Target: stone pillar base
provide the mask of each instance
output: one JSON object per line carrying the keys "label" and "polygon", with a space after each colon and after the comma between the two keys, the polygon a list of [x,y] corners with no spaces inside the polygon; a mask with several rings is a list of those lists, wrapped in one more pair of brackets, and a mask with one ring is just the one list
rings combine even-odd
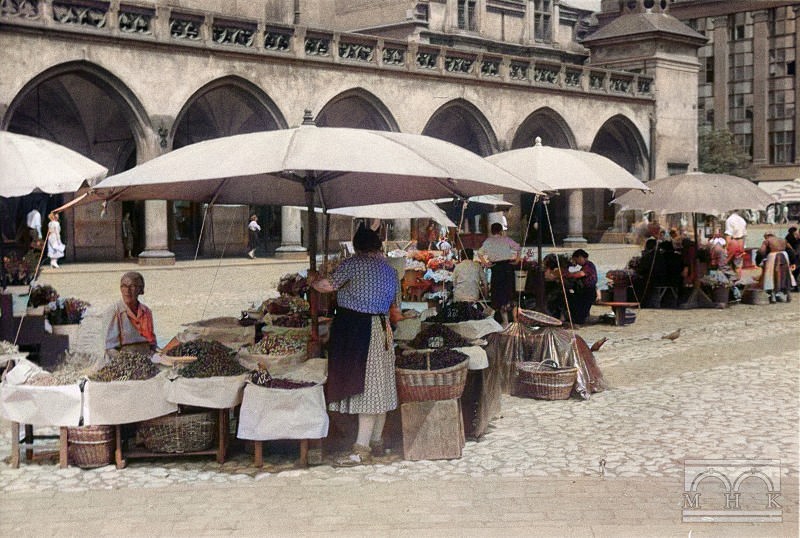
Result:
{"label": "stone pillar base", "polygon": [[167,250],[145,250],[138,255],[138,265],[159,266],[175,265],[175,254]]}
{"label": "stone pillar base", "polygon": [[588,244],[588,239],[581,237],[568,237],[563,240],[563,247],[582,247]]}
{"label": "stone pillar base", "polygon": [[279,259],[290,259],[294,260],[299,259],[303,259],[308,257],[308,250],[301,246],[282,246],[277,248],[275,252],[275,257]]}

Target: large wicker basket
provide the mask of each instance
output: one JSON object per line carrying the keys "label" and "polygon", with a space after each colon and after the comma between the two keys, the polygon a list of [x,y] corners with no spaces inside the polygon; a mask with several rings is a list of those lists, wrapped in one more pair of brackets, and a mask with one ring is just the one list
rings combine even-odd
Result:
{"label": "large wicker basket", "polygon": [[408,402],[455,399],[462,395],[467,378],[469,358],[454,366],[436,370],[419,370],[396,368],[396,380],[398,395],[401,402]]}
{"label": "large wicker basket", "polygon": [[217,411],[179,414],[176,413],[140,422],[137,429],[137,435],[142,441],[147,449],[154,452],[177,453],[192,452],[206,450],[213,444],[217,427]]}
{"label": "large wicker basket", "polygon": [[114,451],[115,433],[113,426],[84,426],[67,429],[68,459],[73,464],[83,468],[92,468],[104,466],[111,463]]}
{"label": "large wicker basket", "polygon": [[577,367],[552,369],[537,362],[521,362],[516,365],[517,376],[515,386],[515,396],[549,400],[564,400],[569,398],[577,379]]}

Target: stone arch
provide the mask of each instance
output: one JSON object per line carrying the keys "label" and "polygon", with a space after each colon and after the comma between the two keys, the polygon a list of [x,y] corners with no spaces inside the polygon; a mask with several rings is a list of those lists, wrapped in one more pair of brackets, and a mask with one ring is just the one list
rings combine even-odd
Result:
{"label": "stone arch", "polygon": [[200,88],[189,98],[177,116],[165,143],[175,149],[194,143],[213,138],[260,131],[287,128],[287,122],[272,99],[257,86],[249,81],[237,76],[228,76],[214,80]]}
{"label": "stone arch", "polygon": [[337,95],[324,105],[316,117],[317,126],[344,127],[399,132],[399,127],[394,117],[384,103],[376,96],[370,92],[361,88],[353,88]]}
{"label": "stone arch", "polygon": [[648,168],[647,149],[646,144],[641,134],[631,120],[622,115],[615,115],[604,122],[596,134],[591,147],[591,151],[607,157],[627,170],[640,179],[645,178]]}
{"label": "stone arch", "polygon": [[[141,102],[127,85],[106,69],[87,61],[73,61],[53,66],[34,77],[23,86],[10,104],[2,120],[2,127],[7,130],[48,139],[74,150],[106,166],[111,175],[133,167],[141,156],[149,152],[147,138],[151,130],[151,122]],[[67,247],[66,259],[99,260],[118,259],[123,256],[120,228],[121,204],[113,203],[108,205],[106,217],[102,215],[98,204],[79,206],[63,212],[62,229]],[[49,196],[40,204],[46,204],[48,210],[60,205],[70,194]],[[139,239],[144,237],[144,213],[142,209],[134,219]],[[35,194],[22,200],[18,209],[24,209],[25,203],[37,203]],[[134,247],[141,250],[141,242]]]}
{"label": "stone arch", "polygon": [[136,161],[135,156],[143,151],[147,131],[150,121],[140,101],[124,83],[104,68],[86,61],[74,61],[51,67],[30,80],[10,103],[2,122],[3,129],[46,138],[71,148],[99,162],[109,168],[110,175],[130,168],[130,163]]}
{"label": "stone arch", "polygon": [[474,105],[465,99],[455,99],[443,105],[433,113],[423,130],[423,134],[451,142],[484,157],[497,152],[499,145],[495,134],[484,114]]}
{"label": "stone arch", "polygon": [[561,115],[551,108],[543,107],[530,114],[520,125],[513,138],[511,148],[516,149],[533,146],[536,138],[540,136],[543,145],[560,148],[575,148],[577,144],[573,132]]}
{"label": "stone arch", "polygon": [[698,474],[695,476],[691,483],[689,491],[694,492],[698,490],[699,485],[703,480],[712,478],[721,481],[726,492],[732,492],[732,485],[727,476],[720,472],[710,468],[709,470]]}
{"label": "stone arch", "polygon": [[777,490],[771,479],[764,473],[760,471],[748,471],[739,475],[734,481],[732,488],[733,491],[739,491],[742,483],[749,478],[759,478],[765,485],[769,493]]}

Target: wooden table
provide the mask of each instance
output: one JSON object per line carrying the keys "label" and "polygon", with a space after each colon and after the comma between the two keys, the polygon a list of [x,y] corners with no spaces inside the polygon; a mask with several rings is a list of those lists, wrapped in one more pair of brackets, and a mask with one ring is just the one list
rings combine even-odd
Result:
{"label": "wooden table", "polygon": [[155,452],[148,450],[140,449],[122,450],[121,425],[115,425],[115,462],[117,469],[123,469],[127,464],[127,459],[146,458],[173,457],[177,457],[201,455],[215,455],[218,463],[222,464],[225,460],[228,445],[229,415],[230,409],[218,409],[218,416],[217,435],[218,439],[216,447],[205,450],[198,451],[174,453],[172,452]]}
{"label": "wooden table", "polygon": [[[22,425],[16,422],[11,422],[11,443],[10,466],[13,468],[18,468],[20,463],[20,446],[25,446],[25,461],[29,462],[34,460],[38,457],[49,456],[53,453],[52,446],[45,452],[36,453],[34,450],[34,441],[37,439],[58,439],[59,468],[66,468],[68,464],[68,452],[67,431],[67,427],[60,427],[58,436],[52,435],[34,435],[33,426],[28,424]],[[20,426],[24,427],[24,437],[22,443],[20,443]]]}
{"label": "wooden table", "polygon": [[640,304],[636,302],[614,301],[601,301],[594,304],[601,306],[610,306],[614,312],[615,318],[615,326],[623,326],[625,323],[625,316],[627,308],[638,308]]}

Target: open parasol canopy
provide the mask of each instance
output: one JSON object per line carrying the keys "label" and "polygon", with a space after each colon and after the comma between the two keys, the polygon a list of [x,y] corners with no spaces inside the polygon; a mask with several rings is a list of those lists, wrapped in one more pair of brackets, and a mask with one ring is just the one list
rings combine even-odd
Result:
{"label": "open parasol canopy", "polygon": [[120,174],[108,178],[94,188],[93,197],[110,200],[162,199],[205,202],[316,206],[329,209],[374,204],[433,199],[442,197],[525,192],[536,190],[509,173],[491,164],[472,152],[445,141],[421,135],[347,128],[315,127],[308,112],[303,125],[293,128],[223,137],[189,145],[161,156]]}
{"label": "open parasol canopy", "polygon": [[647,186],[625,169],[604,156],[590,152],[545,146],[541,142],[541,138],[537,137],[534,146],[499,153],[486,157],[486,160],[510,172],[524,181],[535,190],[546,191],[574,189],[648,190]]}
{"label": "open parasol canopy", "polygon": [[4,131],[0,131],[0,197],[17,197],[39,192],[48,194],[69,193],[77,191],[81,187],[90,186],[107,174],[107,169],[99,164],[68,148],[44,139]]}
{"label": "open parasol canopy", "polygon": [[782,203],[800,202],[800,178],[796,178],[787,185],[772,193],[775,202]]}
{"label": "open parasol canopy", "polygon": [[331,210],[327,213],[367,219],[375,218],[384,219],[415,219],[424,218],[431,219],[443,226],[450,227],[457,226],[434,202],[427,200],[422,201],[415,201],[340,208]]}
{"label": "open parasol canopy", "polygon": [[690,172],[661,178],[648,182],[651,193],[628,192],[616,197],[611,203],[619,205],[621,210],[630,210],[655,211],[669,213],[692,213],[719,214],[738,209],[753,209],[762,210],[776,200],[748,179],[724,174],[711,174],[700,172]]}

